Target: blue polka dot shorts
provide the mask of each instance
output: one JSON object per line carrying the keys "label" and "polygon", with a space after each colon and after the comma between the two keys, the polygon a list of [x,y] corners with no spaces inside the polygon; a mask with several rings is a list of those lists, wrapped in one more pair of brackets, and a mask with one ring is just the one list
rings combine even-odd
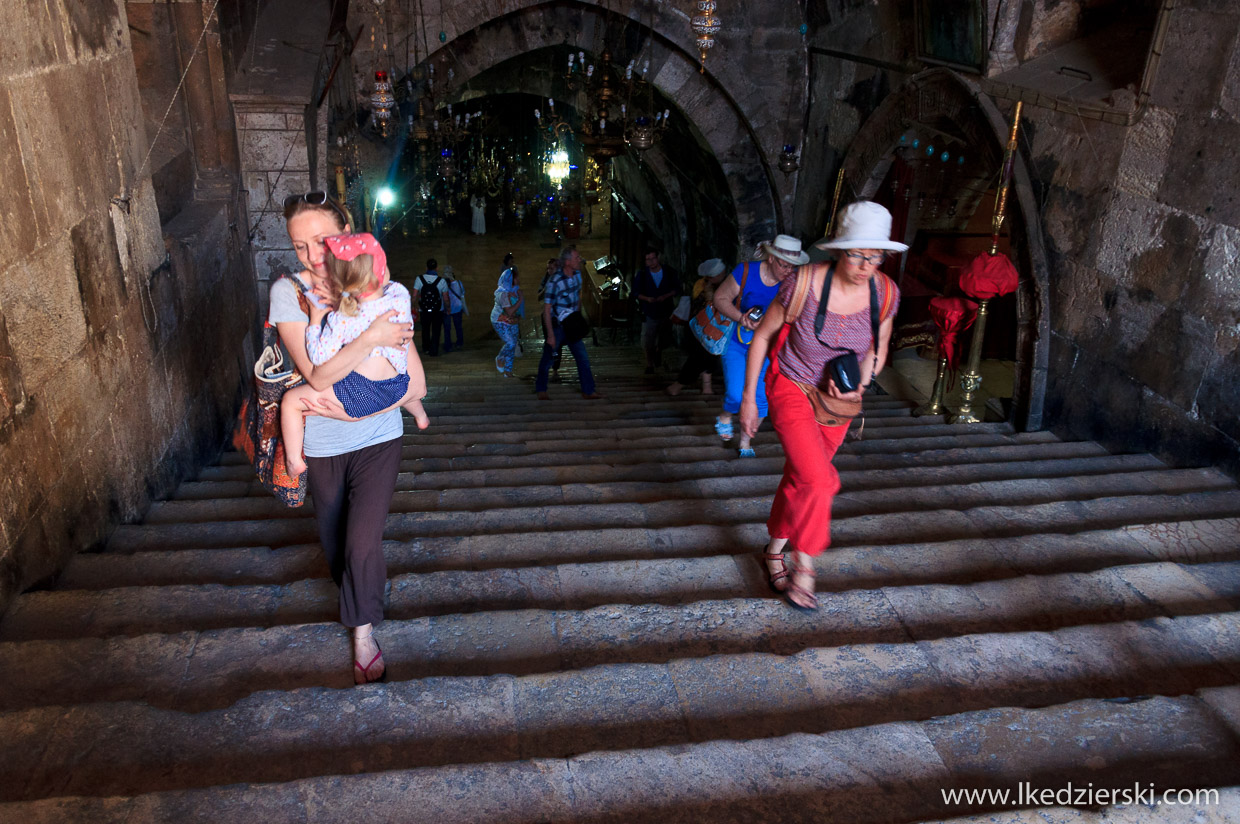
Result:
{"label": "blue polka dot shorts", "polygon": [[333,386],[334,393],[350,417],[361,418],[375,413],[399,402],[408,389],[409,379],[408,374],[400,374],[388,379],[377,381],[369,379],[352,371]]}

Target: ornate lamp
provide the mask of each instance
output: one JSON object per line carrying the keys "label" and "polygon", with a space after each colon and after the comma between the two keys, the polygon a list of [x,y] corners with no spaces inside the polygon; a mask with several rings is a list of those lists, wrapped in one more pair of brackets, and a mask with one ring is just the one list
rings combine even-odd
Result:
{"label": "ornate lamp", "polygon": [[700,72],[704,74],[704,66],[707,54],[714,44],[714,36],[722,28],[718,17],[714,16],[716,5],[715,0],[697,0],[697,6],[699,13],[691,18],[691,27],[697,36],[697,43],[700,53]]}
{"label": "ornate lamp", "polygon": [[372,116],[381,136],[387,138],[392,116],[392,109],[396,102],[392,89],[392,85],[386,71],[378,70],[375,74],[375,80],[374,89],[370,97],[372,109]]}

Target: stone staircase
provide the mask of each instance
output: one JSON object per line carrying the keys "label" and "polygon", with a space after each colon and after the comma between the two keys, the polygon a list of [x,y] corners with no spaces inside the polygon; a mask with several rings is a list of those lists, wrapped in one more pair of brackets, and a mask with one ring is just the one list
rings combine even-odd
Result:
{"label": "stone staircase", "polygon": [[1098,446],[988,423],[966,427],[911,416],[909,403],[872,398],[863,440],[846,444],[837,461],[845,489],[835,502],[834,550],[819,562],[820,611],[803,615],[770,595],[757,553],[783,461],[772,431],[756,437],[757,459],[739,460],[711,431],[718,398],[667,397],[641,377],[631,349],[591,349],[606,401],[580,401],[575,384],[552,385],[553,403],[535,401],[530,382],[496,377],[489,347],[432,361],[431,430],[407,429],[401,477],[386,530],[390,583],[388,619],[377,631],[388,664],[388,683],[352,687],[348,636],[336,621],[336,594],[319,553],[310,507],[287,511],[260,490],[235,453],[114,534],[105,553],[78,556],[52,589],[21,595],[0,624],[0,822],[306,821],[553,822],[919,822],[991,811],[999,804],[945,805],[942,788],[1093,787],[1221,788],[1220,803],[1193,817],[1186,808],[997,813],[974,821],[1226,821],[1240,813],[1240,487],[1214,469],[1171,469],[1148,455],[1111,455]]}

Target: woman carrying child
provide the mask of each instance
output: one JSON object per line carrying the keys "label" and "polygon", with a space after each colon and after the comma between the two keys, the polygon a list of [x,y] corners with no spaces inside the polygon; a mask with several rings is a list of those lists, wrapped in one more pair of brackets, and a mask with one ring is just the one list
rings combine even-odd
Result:
{"label": "woman carrying child", "polygon": [[[378,315],[394,309],[396,322],[412,323],[411,298],[405,287],[388,279],[385,253],[371,234],[339,234],[325,238],[328,277],[326,288],[316,287],[316,294],[338,308],[333,311],[311,304],[305,343],[311,362],[317,366],[326,363],[345,346],[363,333]],[[353,371],[324,391],[306,384],[287,391],[280,410],[288,474],[296,478],[307,466],[302,458],[304,410],[318,400],[336,398],[351,419],[361,419],[400,405],[412,415],[421,430],[430,424],[419,397],[411,394],[408,369],[410,345],[377,348]]]}
{"label": "woman carrying child", "polygon": [[[340,586],[340,621],[352,630],[352,666],[355,684],[379,680],[386,673],[381,651],[372,633],[382,619],[386,569],[382,549],[383,532],[398,473],[403,429],[399,410],[394,408],[360,420],[351,419],[335,396],[321,398],[311,405],[315,415],[306,419],[304,445],[309,470],[308,483],[314,502],[319,534],[333,580]],[[393,321],[395,309],[380,314],[363,333],[323,364],[313,364],[307,351],[306,332],[311,317],[299,307],[298,293],[325,289],[328,277],[325,238],[351,231],[346,210],[320,190],[286,198],[284,207],[287,229],[303,271],[272,284],[269,317],[295,366],[312,388],[323,391],[348,375],[378,348],[407,346],[413,335],[411,323]],[[409,394],[416,398],[425,393],[425,377],[416,354],[408,358]],[[307,294],[312,307],[316,298]]]}

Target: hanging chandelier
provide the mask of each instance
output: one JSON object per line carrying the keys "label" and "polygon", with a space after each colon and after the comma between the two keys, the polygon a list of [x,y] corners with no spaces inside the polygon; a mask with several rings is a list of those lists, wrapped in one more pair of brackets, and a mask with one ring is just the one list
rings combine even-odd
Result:
{"label": "hanging chandelier", "polygon": [[691,20],[691,27],[697,36],[697,43],[700,53],[700,72],[704,74],[704,66],[707,54],[714,44],[714,36],[722,28],[718,17],[714,16],[716,5],[715,0],[697,0],[698,14],[693,16]]}

